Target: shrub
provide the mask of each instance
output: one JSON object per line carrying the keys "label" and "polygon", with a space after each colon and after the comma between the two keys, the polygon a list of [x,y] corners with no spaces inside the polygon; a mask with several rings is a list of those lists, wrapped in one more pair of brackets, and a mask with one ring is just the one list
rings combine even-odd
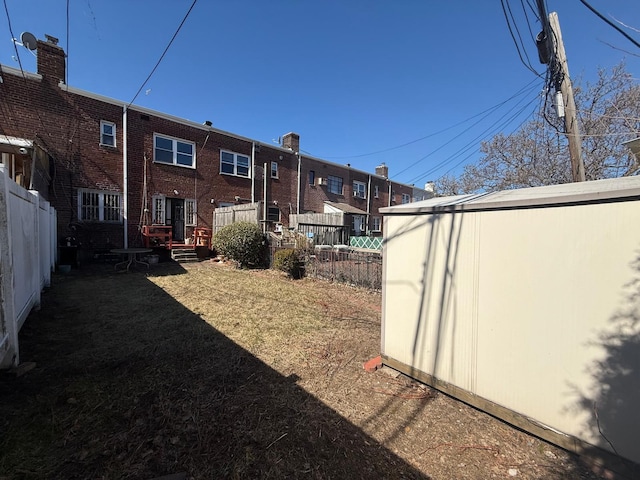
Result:
{"label": "shrub", "polygon": [[246,222],[237,222],[224,227],[212,237],[212,247],[217,253],[221,254],[238,263],[240,267],[246,267],[259,268],[265,266],[267,255],[267,251],[266,240],[260,228],[257,224]]}
{"label": "shrub", "polygon": [[304,277],[304,263],[296,249],[284,249],[276,252],[274,259],[274,268],[286,272],[291,277],[297,279]]}

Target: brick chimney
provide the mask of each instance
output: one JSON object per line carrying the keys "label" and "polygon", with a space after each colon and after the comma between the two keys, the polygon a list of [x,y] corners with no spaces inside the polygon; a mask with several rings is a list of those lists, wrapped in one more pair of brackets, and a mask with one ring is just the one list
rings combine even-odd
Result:
{"label": "brick chimney", "polygon": [[375,174],[379,176],[381,176],[385,178],[388,178],[388,165],[387,167],[385,163],[382,163],[382,164],[375,167]]}
{"label": "brick chimney", "polygon": [[58,39],[49,35],[45,35],[48,41],[37,40],[37,72],[43,76],[56,82],[65,81],[66,60],[64,50],[57,45]]}
{"label": "brick chimney", "polygon": [[286,134],[282,137],[282,147],[291,149],[295,152],[299,152],[300,136],[295,133],[291,132]]}

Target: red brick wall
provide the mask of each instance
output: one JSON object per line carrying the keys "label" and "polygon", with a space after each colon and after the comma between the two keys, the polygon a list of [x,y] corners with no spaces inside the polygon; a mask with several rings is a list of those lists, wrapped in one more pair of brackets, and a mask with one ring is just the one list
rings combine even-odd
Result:
{"label": "red brick wall", "polygon": [[[97,249],[123,245],[123,224],[78,222],[78,187],[123,193],[123,106],[69,92],[57,84],[64,76],[64,58],[59,47],[40,42],[38,65],[43,74],[42,80],[4,72],[0,88],[0,107],[4,117],[0,125],[0,134],[31,139],[48,152],[52,159],[52,182],[48,191],[41,192],[58,210],[59,237],[75,236],[86,248]],[[153,195],[160,194],[170,197],[197,199],[197,226],[211,227],[213,211],[220,203],[245,203],[252,199],[251,179],[220,174],[220,149],[245,155],[251,158],[252,142],[202,126],[179,122],[136,110],[134,106],[127,111],[128,211],[128,243],[133,246],[141,244],[139,226],[143,218],[143,207],[150,209],[147,218],[151,220]],[[366,212],[369,204],[371,216],[378,215],[378,209],[389,205],[389,180],[344,166],[301,157],[301,181],[300,214],[309,211],[324,212],[324,201],[348,203]],[[266,162],[267,205],[279,209],[281,222],[288,226],[288,214],[298,213],[298,158],[294,151],[259,144],[255,156],[256,176],[254,194],[255,201],[264,201],[262,168]],[[154,132],[195,143],[196,169],[153,162],[153,138]],[[314,170],[316,178],[332,175],[343,178],[343,191],[341,195],[329,193],[326,186],[308,185],[309,170]],[[112,121],[116,126],[116,147],[100,146],[100,120]],[[357,180],[367,185],[371,175],[371,190],[367,199],[353,198],[352,181]],[[399,205],[402,193],[412,194],[412,188],[392,182],[392,190]],[[278,178],[271,178],[271,162],[278,163]],[[379,198],[374,198],[374,185],[379,186]],[[146,204],[142,193],[146,189]]]}

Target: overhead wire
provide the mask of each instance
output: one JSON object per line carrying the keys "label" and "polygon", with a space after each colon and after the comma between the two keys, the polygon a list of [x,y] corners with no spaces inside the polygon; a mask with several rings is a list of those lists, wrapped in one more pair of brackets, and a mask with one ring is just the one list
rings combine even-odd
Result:
{"label": "overhead wire", "polygon": [[621,34],[636,46],[640,48],[640,43],[634,39],[611,21],[605,17],[605,16],[592,6],[585,0],[579,0],[581,3],[602,20]]}
{"label": "overhead wire", "polygon": [[[525,67],[539,77],[541,74],[534,69],[527,54],[523,44],[521,36],[514,17],[509,4],[507,0],[500,0],[504,16],[507,24],[508,30],[510,34],[517,51],[520,60]],[[513,29],[515,28],[519,38],[520,39],[520,45],[518,43],[514,34]],[[523,58],[523,54],[520,47],[521,44],[527,61]],[[513,22],[513,28],[512,27],[509,15],[510,15]],[[506,11],[509,10],[509,13]]]}
{"label": "overhead wire", "polygon": [[[322,155],[322,158],[329,159],[346,159],[359,158],[384,153],[402,148],[419,142],[438,135],[464,124],[486,113],[497,109],[518,96],[539,80],[536,78],[525,85],[508,98],[474,115],[442,129],[398,145],[382,149],[377,151],[360,154],[345,156],[330,156]],[[301,150],[305,153],[312,154]]]}
{"label": "overhead wire", "polygon": [[[465,129],[457,135],[453,137],[448,141],[441,145],[437,148],[426,155],[422,157],[405,168],[397,172],[395,176],[399,175],[403,173],[417,165],[429,157],[436,153],[449,144],[459,139],[460,135],[461,135],[467,132],[490,116],[496,108],[493,108],[486,111],[490,113],[486,114],[477,121]],[[518,97],[524,91],[520,90],[517,94],[511,96],[508,100]],[[526,93],[530,93],[534,89],[530,88]],[[507,101],[500,103],[500,106],[504,105]],[[537,79],[532,82],[528,85],[537,81]],[[507,113],[514,108],[513,106],[512,109],[508,110]]]}
{"label": "overhead wire", "polygon": [[192,4],[186,13],[172,37],[162,54],[155,65],[130,102],[128,103],[127,108],[129,108],[133,103],[159,66],[167,52],[171,46],[190,14],[197,2],[197,0],[193,0]]}
{"label": "overhead wire", "polygon": [[[524,110],[537,100],[537,95],[505,120],[504,116],[497,120],[475,137],[468,142],[462,147],[445,159],[418,175],[412,178],[408,183],[412,183],[420,179],[431,175],[452,162],[461,154],[465,153],[471,149],[476,147],[479,141],[483,141],[509,125],[512,121],[519,117]],[[507,113],[512,111],[522,103],[518,101],[518,104],[514,105]],[[432,154],[430,154],[420,159],[423,160]],[[529,115],[523,122],[529,119],[531,115]]]}

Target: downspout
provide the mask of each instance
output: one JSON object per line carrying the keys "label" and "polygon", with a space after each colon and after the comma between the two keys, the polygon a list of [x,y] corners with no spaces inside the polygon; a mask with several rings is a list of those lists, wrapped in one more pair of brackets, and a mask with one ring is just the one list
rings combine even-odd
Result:
{"label": "downspout", "polygon": [[386,180],[389,182],[388,197],[388,205],[390,208],[392,201],[392,185],[390,180]]}
{"label": "downspout", "polygon": [[266,229],[267,229],[266,225],[267,211],[267,165],[266,161],[263,165],[264,174],[263,175],[264,182],[263,183],[263,217],[262,221],[263,229],[263,233],[266,233]]}
{"label": "downspout", "polygon": [[31,158],[31,166],[30,179],[29,190],[33,190],[34,188],[34,181],[36,162],[36,150],[35,146],[32,147]]}
{"label": "downspout", "polygon": [[372,203],[371,194],[371,175],[368,175],[368,182],[367,201],[367,205],[366,230],[365,230],[367,237],[370,233],[370,229],[371,219],[370,215],[371,209],[371,201]]}
{"label": "downspout", "polygon": [[299,152],[296,152],[297,157],[298,161],[297,174],[297,208],[296,212],[299,216],[300,212],[301,198],[301,156]]}
{"label": "downspout", "polygon": [[123,104],[123,181],[123,205],[124,237],[124,248],[128,248],[128,168],[127,145],[127,106]]}
{"label": "downspout", "polygon": [[255,142],[252,142],[251,161],[251,203],[255,203]]}

